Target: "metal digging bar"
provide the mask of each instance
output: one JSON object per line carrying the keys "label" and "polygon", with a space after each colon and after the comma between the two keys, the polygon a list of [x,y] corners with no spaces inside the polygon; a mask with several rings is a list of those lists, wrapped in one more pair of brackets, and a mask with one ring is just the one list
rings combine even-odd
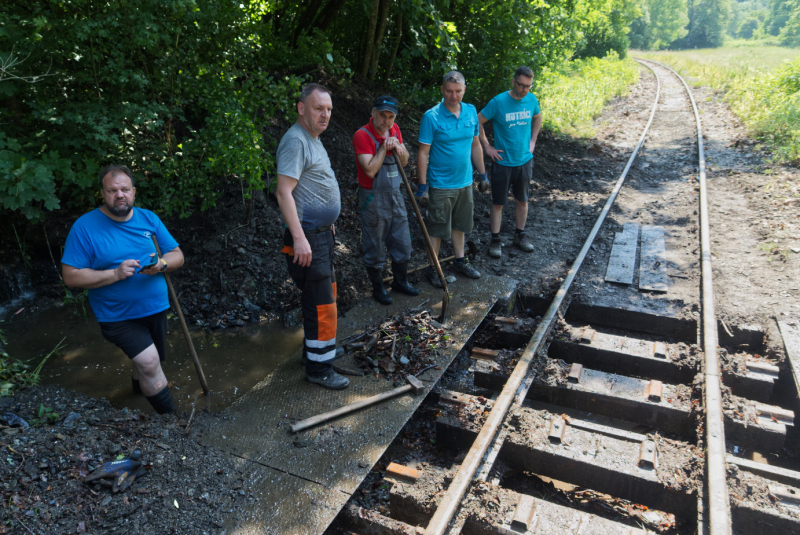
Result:
{"label": "metal digging bar", "polygon": [[531,362],[542,346],[552,323],[593,242],[620,190],[631,166],[644,141],[654,117],[660,94],[660,80],[657,75],[658,89],[650,118],[623,172],[603,208],[594,226],[556,295],[496,401],[487,419],[442,499],[436,511],[424,532],[425,535],[443,535],[448,527],[475,474],[483,461],[490,446],[489,458],[496,456],[502,444],[502,433],[496,437],[506,414],[513,402],[518,405],[524,399],[527,389],[523,384]]}
{"label": "metal digging bar", "polygon": [[[191,355],[204,395],[208,396],[210,392],[203,370],[193,344],[189,330],[184,317],[170,277],[168,273],[164,272],[165,277],[170,297],[171,297],[180,321],[181,327]],[[150,234],[156,249],[158,257],[161,257],[161,251],[157,240],[155,234]]]}
{"label": "metal digging bar", "polygon": [[443,295],[441,315],[437,319],[438,322],[444,324],[446,316],[446,312],[449,305],[449,293],[446,280],[423,219],[409,182],[402,166],[398,160],[397,166],[406,188],[408,194],[425,238],[431,263],[435,267],[443,288],[444,293]]}

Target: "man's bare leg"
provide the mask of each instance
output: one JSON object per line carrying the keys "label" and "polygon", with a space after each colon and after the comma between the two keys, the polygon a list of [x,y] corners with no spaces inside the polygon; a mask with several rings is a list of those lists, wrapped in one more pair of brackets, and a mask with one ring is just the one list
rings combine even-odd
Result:
{"label": "man's bare leg", "polygon": [[[527,201],[518,201],[517,199],[515,209],[516,229],[524,230],[526,224],[528,212],[528,205]],[[499,231],[499,223],[498,225],[498,233]]]}
{"label": "man's bare leg", "polygon": [[161,414],[170,412],[174,412],[174,406],[171,395],[165,375],[161,367],[159,356],[154,344],[151,345],[131,360],[138,374],[140,386],[143,393],[156,411]]}
{"label": "man's bare leg", "polygon": [[497,234],[500,232],[503,206],[501,205],[497,205],[491,204],[490,226],[490,230],[492,234]]}

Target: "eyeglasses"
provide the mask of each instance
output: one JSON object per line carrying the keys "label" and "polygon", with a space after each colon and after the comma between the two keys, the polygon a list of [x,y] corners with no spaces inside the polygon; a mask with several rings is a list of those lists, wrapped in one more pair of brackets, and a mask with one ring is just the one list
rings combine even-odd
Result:
{"label": "eyeglasses", "polygon": [[520,87],[524,89],[529,90],[532,86],[532,84],[527,84],[527,85],[519,83],[516,79],[514,79],[514,83],[518,85]]}

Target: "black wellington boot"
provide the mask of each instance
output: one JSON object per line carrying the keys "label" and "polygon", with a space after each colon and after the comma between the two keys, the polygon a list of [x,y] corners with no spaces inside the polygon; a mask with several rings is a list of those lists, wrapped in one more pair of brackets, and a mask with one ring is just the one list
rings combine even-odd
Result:
{"label": "black wellington boot", "polygon": [[373,287],[373,296],[380,304],[387,305],[391,304],[393,300],[384,287],[382,279],[382,270],[377,268],[368,268],[367,269],[369,279]]}
{"label": "black wellington boot", "polygon": [[420,294],[420,290],[414,287],[408,282],[407,275],[407,270],[408,262],[398,263],[392,262],[392,270],[394,277],[392,285],[392,289],[412,296],[416,296]]}

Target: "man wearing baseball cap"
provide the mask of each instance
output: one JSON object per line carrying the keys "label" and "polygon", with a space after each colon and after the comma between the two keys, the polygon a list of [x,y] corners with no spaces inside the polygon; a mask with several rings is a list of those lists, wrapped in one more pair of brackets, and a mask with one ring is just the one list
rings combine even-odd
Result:
{"label": "man wearing baseball cap", "polygon": [[400,189],[403,181],[396,166],[408,164],[409,152],[403,143],[400,128],[394,122],[399,110],[397,99],[384,94],[374,101],[370,121],[355,133],[352,141],[355,151],[359,186],[358,201],[362,229],[363,259],[373,290],[373,296],[379,303],[389,305],[393,300],[384,287],[382,282],[386,248],[391,256],[393,278],[392,289],[413,296],[420,294],[407,280],[407,270],[411,252],[411,239],[405,202]]}

